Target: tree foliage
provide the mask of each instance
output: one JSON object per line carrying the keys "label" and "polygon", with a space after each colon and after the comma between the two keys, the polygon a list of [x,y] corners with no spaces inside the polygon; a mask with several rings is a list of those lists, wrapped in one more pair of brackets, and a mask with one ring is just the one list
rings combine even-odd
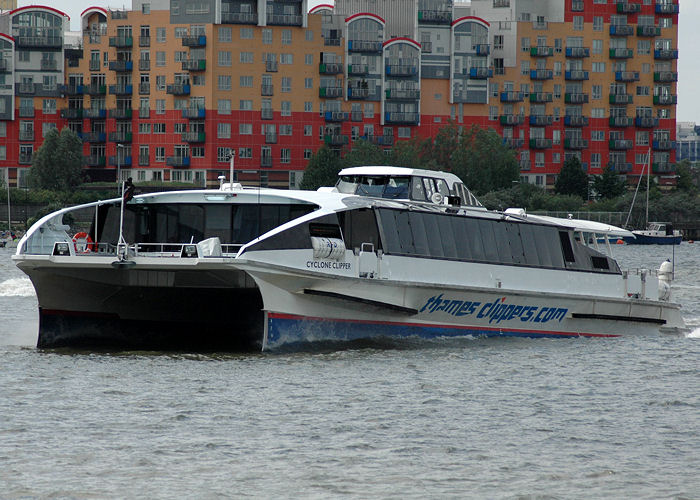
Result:
{"label": "tree foliage", "polygon": [[31,168],[29,174],[29,182],[32,187],[60,191],[67,191],[79,185],[81,181],[83,154],[83,143],[76,133],[65,127],[59,132],[54,128],[47,133],[43,143],[33,155]]}
{"label": "tree foliage", "polygon": [[700,181],[700,169],[692,165],[689,160],[685,159],[677,163],[676,166],[677,181],[676,188],[679,191],[694,193],[698,192],[698,188]]}
{"label": "tree foliage", "polygon": [[593,188],[601,199],[610,199],[618,197],[624,194],[627,186],[626,181],[617,174],[615,172],[609,164],[603,171],[602,175],[596,175],[593,179]]}
{"label": "tree foliage", "polygon": [[577,157],[571,157],[564,163],[555,183],[555,191],[557,194],[578,196],[584,200],[588,198],[588,176],[582,167],[581,163]]}
{"label": "tree foliage", "polygon": [[302,180],[300,184],[300,189],[315,190],[323,186],[334,186],[336,182],[338,173],[343,168],[337,153],[324,145],[314,153],[308,163]]}

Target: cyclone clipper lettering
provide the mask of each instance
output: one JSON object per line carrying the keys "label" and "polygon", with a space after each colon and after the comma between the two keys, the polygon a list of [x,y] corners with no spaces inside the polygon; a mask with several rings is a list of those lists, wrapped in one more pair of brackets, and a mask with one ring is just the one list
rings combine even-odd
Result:
{"label": "cyclone clipper lettering", "polygon": [[325,261],[306,261],[306,268],[321,269],[336,269],[347,270],[351,269],[351,263],[347,262]]}
{"label": "cyclone clipper lettering", "polygon": [[542,307],[538,306],[506,303],[506,296],[491,302],[483,303],[476,301],[465,301],[447,298],[443,298],[443,293],[429,298],[419,312],[426,312],[430,314],[437,312],[443,312],[455,316],[475,315],[479,319],[488,319],[489,324],[518,319],[522,322],[546,323],[557,320],[561,322],[566,316],[568,309],[557,307]]}

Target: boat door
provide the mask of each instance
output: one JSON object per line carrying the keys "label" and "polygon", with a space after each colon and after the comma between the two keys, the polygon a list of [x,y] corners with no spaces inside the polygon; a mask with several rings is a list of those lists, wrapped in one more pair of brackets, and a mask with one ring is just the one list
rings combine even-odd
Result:
{"label": "boat door", "polygon": [[379,258],[377,254],[373,243],[362,243],[360,249],[358,260],[358,272],[360,278],[373,278],[378,277],[379,265]]}

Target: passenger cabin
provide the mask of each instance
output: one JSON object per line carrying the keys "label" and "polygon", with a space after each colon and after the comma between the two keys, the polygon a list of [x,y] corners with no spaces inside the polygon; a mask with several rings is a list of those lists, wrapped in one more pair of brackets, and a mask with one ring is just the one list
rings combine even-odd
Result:
{"label": "passenger cabin", "polygon": [[397,200],[407,200],[440,204],[446,203],[451,205],[484,209],[482,205],[457,176],[451,173],[402,167],[380,166],[363,166],[342,169],[334,189],[341,193]]}

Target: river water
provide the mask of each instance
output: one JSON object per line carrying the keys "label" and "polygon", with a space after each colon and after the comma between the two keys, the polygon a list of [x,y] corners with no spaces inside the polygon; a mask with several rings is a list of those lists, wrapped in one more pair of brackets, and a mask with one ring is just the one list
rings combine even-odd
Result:
{"label": "river water", "polygon": [[[537,339],[469,339],[384,345],[379,343],[332,351],[247,355],[140,352],[115,353],[36,350],[36,299],[30,282],[12,265],[9,249],[0,249],[0,498],[113,498],[117,497],[196,498],[700,498],[700,244],[683,243],[675,252],[674,299],[684,304],[684,317],[694,331],[687,336],[557,340]],[[657,267],[673,251],[668,247],[615,246],[615,254],[622,267]]]}

